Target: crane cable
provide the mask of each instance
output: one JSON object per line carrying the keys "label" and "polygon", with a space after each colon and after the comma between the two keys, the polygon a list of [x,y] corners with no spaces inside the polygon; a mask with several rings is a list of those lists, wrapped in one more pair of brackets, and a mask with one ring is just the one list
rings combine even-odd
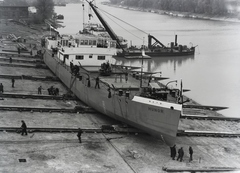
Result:
{"label": "crane cable", "polygon": [[132,33],[128,31],[124,28],[118,24],[109,17],[106,15],[107,14],[113,17],[122,22],[134,28],[143,33],[148,35],[149,34],[144,31],[130,24],[115,16],[99,8],[98,7],[99,10],[105,13],[106,13],[105,16],[106,16],[115,23],[119,26],[125,30],[129,33],[142,40],[143,39],[139,37]]}

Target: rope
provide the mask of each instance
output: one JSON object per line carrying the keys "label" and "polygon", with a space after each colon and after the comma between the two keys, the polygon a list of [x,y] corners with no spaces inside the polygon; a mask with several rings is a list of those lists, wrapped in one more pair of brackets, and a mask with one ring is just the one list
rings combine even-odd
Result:
{"label": "rope", "polygon": [[[103,10],[98,8],[99,10],[109,15],[110,16],[111,16],[120,21],[134,28],[143,33],[148,35],[149,34],[144,31],[128,23],[113,15]],[[128,31],[121,26],[115,22],[110,18],[106,15],[104,16],[106,16],[119,26],[125,30],[129,33],[133,35],[138,38],[139,38],[139,37]],[[143,39],[141,38],[140,38],[141,40]]]}

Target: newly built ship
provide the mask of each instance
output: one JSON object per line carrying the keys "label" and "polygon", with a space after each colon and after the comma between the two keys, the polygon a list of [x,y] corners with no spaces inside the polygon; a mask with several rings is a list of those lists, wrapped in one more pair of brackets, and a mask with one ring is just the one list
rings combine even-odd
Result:
{"label": "newly built ship", "polygon": [[173,145],[175,141],[182,109],[182,86],[180,89],[174,88],[170,88],[166,85],[161,84],[159,80],[164,78],[158,77],[154,77],[154,73],[148,72],[144,72],[142,67],[136,73],[136,67],[116,65],[116,61],[113,57],[117,55],[117,41],[109,37],[103,37],[88,33],[80,32],[75,35],[66,35],[46,37],[41,44],[45,48],[44,57],[44,61],[51,70],[80,100],[101,113],[135,127],[154,136],[161,138],[169,145]]}

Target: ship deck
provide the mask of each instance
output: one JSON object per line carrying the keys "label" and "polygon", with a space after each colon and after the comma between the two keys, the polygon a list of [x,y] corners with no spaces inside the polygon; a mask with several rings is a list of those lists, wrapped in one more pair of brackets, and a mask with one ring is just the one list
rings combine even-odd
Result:
{"label": "ship deck", "polygon": [[[186,169],[190,170],[203,169],[215,170],[223,168],[240,168],[240,152],[239,148],[240,142],[240,138],[198,137],[179,136],[176,143],[177,149],[183,147],[185,154],[182,162],[170,159],[170,148],[160,139],[156,139],[148,135],[141,133],[132,134],[114,133],[94,133],[94,129],[98,129],[103,125],[121,124],[119,122],[98,113],[92,113],[80,112],[76,113],[54,112],[43,112],[7,110],[0,110],[0,127],[21,127],[21,120],[24,120],[29,128],[39,127],[40,128],[75,128],[92,129],[92,133],[83,133],[82,138],[82,144],[78,143],[76,133],[36,132],[29,132],[28,136],[22,136],[17,132],[0,131],[0,172],[9,173],[45,173],[66,173],[105,172],[105,173],[120,172],[130,173],[163,172],[163,168],[172,168],[177,172]],[[12,93],[37,94],[37,88],[40,84],[44,87],[43,95],[47,95],[46,87],[54,86],[60,88],[60,95],[66,94],[67,90],[61,82],[24,79],[16,79],[14,88],[11,87],[11,79],[1,78],[1,82],[4,86],[5,92],[10,94]],[[23,98],[16,99],[0,96],[0,106],[18,106],[25,107],[29,106],[47,108],[53,107],[64,108],[72,108],[76,105],[83,104],[77,100],[73,101],[65,100],[51,100]],[[239,126],[239,122],[223,121],[191,120],[181,119],[178,129],[193,130],[211,130],[235,132],[240,132]],[[1,74],[16,76],[21,75],[44,76],[55,76],[47,69],[41,69],[7,66],[0,66],[0,70]],[[9,32],[21,34],[25,33],[27,40],[28,49],[30,49],[28,42],[33,42],[29,30],[37,36],[38,32],[10,22],[7,26],[3,20],[0,24],[0,32],[9,33]],[[218,116],[222,116],[213,111],[184,108],[184,114],[196,114]],[[193,161],[189,163],[188,146],[192,146],[194,152],[193,157]],[[123,79],[122,82],[117,78],[116,87],[129,86]],[[114,82],[114,79],[105,79],[110,83]],[[0,47],[6,46],[0,42]],[[191,104],[198,104],[192,101]],[[21,54],[19,58],[23,58]]]}
{"label": "ship deck", "polygon": [[[99,77],[100,81],[101,82],[106,84],[117,89],[122,89],[124,90],[129,89],[133,90],[131,89],[139,90],[140,82],[141,81],[137,80],[134,78],[129,74],[128,74],[127,81],[125,75],[127,73],[130,73],[130,71],[125,71],[116,67],[112,67],[112,74],[109,76],[101,76],[99,73],[99,67],[84,67],[84,69],[88,71],[91,75],[92,76],[95,78]],[[146,81],[143,82],[144,86],[148,86],[147,85]]]}

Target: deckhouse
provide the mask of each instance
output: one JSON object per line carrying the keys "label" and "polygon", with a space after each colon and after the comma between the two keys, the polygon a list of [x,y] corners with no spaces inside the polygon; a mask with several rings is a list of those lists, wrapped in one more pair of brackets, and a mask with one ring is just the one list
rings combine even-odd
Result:
{"label": "deckhouse", "polygon": [[78,65],[80,64],[86,66],[99,66],[104,62],[109,61],[111,64],[112,60],[112,55],[116,55],[117,51],[116,46],[116,41],[115,41],[110,38],[96,36],[88,34],[78,34],[74,35],[63,35],[59,37],[56,39],[50,38],[46,38],[46,45],[48,49],[57,50],[57,56],[64,64],[69,65],[71,61],[74,65]]}

